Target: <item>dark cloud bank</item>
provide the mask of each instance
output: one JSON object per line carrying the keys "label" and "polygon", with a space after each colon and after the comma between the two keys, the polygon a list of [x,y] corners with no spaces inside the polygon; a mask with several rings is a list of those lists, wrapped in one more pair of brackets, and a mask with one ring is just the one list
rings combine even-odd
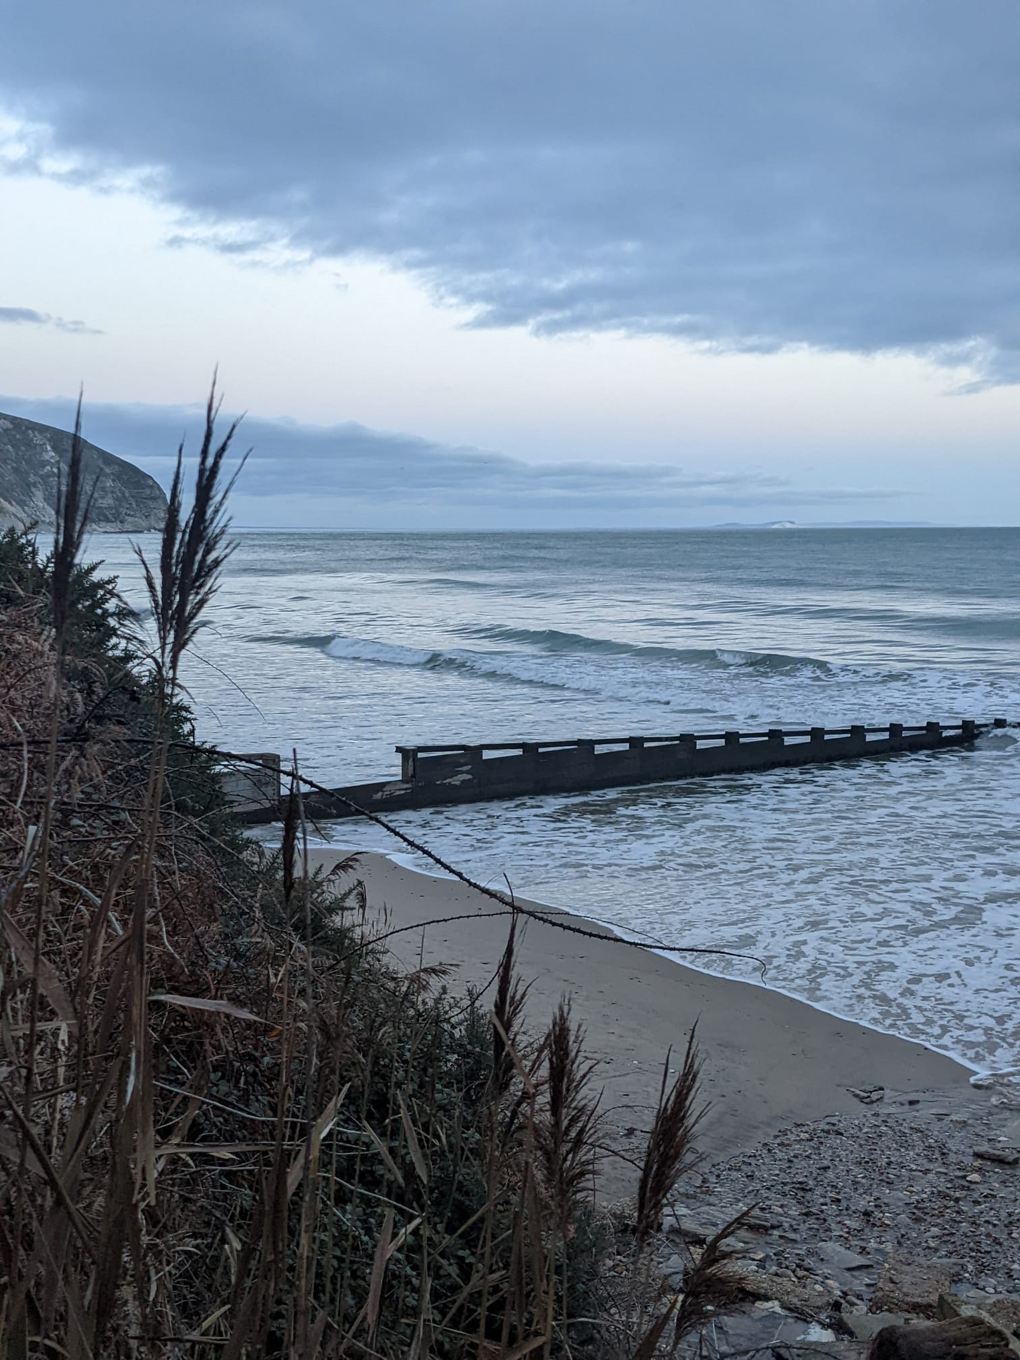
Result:
{"label": "dark cloud bank", "polygon": [[[351,422],[326,427],[246,417],[237,436],[237,454],[252,449],[234,498],[242,521],[268,524],[329,525],[340,528],[527,527],[669,524],[785,518],[802,508],[823,506],[842,520],[856,518],[877,501],[897,502],[897,492],[835,487],[813,490],[798,488],[786,478],[756,471],[717,473],[652,464],[628,465],[575,461],[536,465],[511,457],[470,447],[452,447],[409,435],[375,431]],[[83,429],[88,440],[143,467],[166,487],[172,474],[176,448],[184,436],[186,456],[198,448],[201,425],[199,408],[86,404]],[[67,399],[29,400],[0,395],[0,409],[67,429],[74,422],[74,403]]]}
{"label": "dark cloud bank", "polygon": [[794,344],[864,353],[906,349],[946,363],[970,362],[978,383],[1020,378],[1018,263],[1020,108],[1020,7],[1012,0],[769,0],[668,4],[658,0],[344,0],[225,0],[139,6],[131,0],[11,6],[0,55],[5,103],[49,129],[23,164],[53,148],[77,157],[76,176],[100,178],[117,169],[142,170],[152,191],[193,213],[192,227],[177,236],[241,254],[280,239],[317,254],[367,253],[415,271],[438,295],[472,307],[477,325],[526,325],[545,332],[610,329],[671,334],[720,348],[766,352]]}

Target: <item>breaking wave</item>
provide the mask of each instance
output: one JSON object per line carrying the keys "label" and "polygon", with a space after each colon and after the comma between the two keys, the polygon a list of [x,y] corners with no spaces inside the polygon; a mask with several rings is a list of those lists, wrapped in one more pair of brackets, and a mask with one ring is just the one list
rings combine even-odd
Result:
{"label": "breaking wave", "polygon": [[[673,672],[687,667],[725,672],[750,671],[763,676],[797,674],[817,679],[827,676],[832,668],[825,662],[811,658],[724,649],[684,649],[624,643],[552,630],[516,629],[496,625],[455,630],[463,636],[505,646],[483,651],[460,647],[431,649],[347,635],[261,635],[250,641],[315,649],[338,661],[466,675],[512,685],[640,701],[655,706],[669,706],[674,702],[661,691]],[[598,658],[614,659],[615,665],[598,667]],[[655,668],[651,674],[641,674],[646,665]]]}
{"label": "breaking wave", "polygon": [[688,648],[680,649],[650,644],[634,644],[551,629],[537,630],[511,628],[495,624],[460,629],[461,635],[499,642],[519,643],[549,654],[588,654],[655,659],[711,668],[742,667],[777,673],[808,670],[827,675],[834,668],[822,659],[778,653],[715,648],[711,649]]}
{"label": "breaking wave", "polygon": [[573,685],[537,674],[532,675],[513,669],[514,654],[494,652],[484,653],[456,650],[431,650],[335,634],[294,636],[276,634],[253,637],[249,641],[305,647],[318,650],[339,661],[350,661],[394,667],[416,668],[434,671],[464,672],[491,679],[558,690],[583,690],[583,686]]}

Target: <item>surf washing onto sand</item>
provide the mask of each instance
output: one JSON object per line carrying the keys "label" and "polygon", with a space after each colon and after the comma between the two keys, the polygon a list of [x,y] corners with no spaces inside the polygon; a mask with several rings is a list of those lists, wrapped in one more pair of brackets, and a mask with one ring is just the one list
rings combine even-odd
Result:
{"label": "surf washing onto sand", "polygon": [[[647,735],[738,728],[1020,717],[1020,529],[559,534],[352,534],[243,532],[186,674],[203,738],[232,750],[298,752],[305,772],[329,785],[395,774],[394,744]],[[931,1045],[977,1068],[1008,1066],[1020,1059],[1020,735],[1009,731],[981,739],[977,749],[394,815],[393,822],[475,877],[502,887],[504,873],[520,895],[597,918],[640,937],[754,954],[767,962],[769,985],[833,1012]],[[129,542],[118,537],[96,540],[91,549],[119,573],[129,602],[144,603]],[[336,831],[341,844],[395,852],[380,829],[347,823]],[[719,956],[710,970],[757,982],[755,965]]]}

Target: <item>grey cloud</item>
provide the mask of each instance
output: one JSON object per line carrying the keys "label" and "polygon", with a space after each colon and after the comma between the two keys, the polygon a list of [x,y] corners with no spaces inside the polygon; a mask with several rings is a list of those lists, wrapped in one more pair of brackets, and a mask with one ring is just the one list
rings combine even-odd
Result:
{"label": "grey cloud", "polygon": [[45,324],[49,321],[49,317],[33,309],[20,307],[0,307],[0,322],[15,324]]}
{"label": "grey cloud", "polygon": [[1020,380],[1017,220],[1020,215],[1020,83],[1015,79],[1020,17],[1015,0],[854,0],[770,0],[665,4],[658,0],[429,0],[346,0],[227,0],[140,7],[125,0],[99,0],[85,8],[62,0],[51,6],[15,6],[5,28],[0,77],[20,114],[52,128],[52,146],[39,145],[22,162],[30,170],[49,149],[75,156],[78,178],[139,170],[148,186],[191,216],[187,238],[248,257],[266,240],[329,256],[366,252],[418,274],[438,296],[472,308],[476,326],[527,326],[545,332],[616,330],[674,335],[713,348],[767,352],[796,344],[862,353],[906,349],[948,365],[969,364],[975,383]]}
{"label": "grey cloud", "polygon": [[0,323],[43,325],[51,325],[57,329],[67,332],[79,334],[102,334],[102,332],[88,326],[80,320],[67,320],[49,315],[30,308],[18,307],[0,307]]}
{"label": "grey cloud", "polygon": [[[785,515],[795,507],[896,499],[901,492],[841,487],[810,489],[794,486],[788,479],[760,471],[715,473],[650,463],[638,466],[575,460],[540,465],[472,447],[455,447],[404,434],[375,431],[350,421],[328,427],[250,417],[243,419],[236,445],[237,455],[251,450],[237,489],[240,496],[265,500],[264,515],[272,519],[272,502],[281,496],[307,498],[314,508],[356,506],[370,516],[395,505],[453,517],[466,527],[504,513],[521,525],[555,513],[567,518],[585,514],[620,516],[657,512],[677,518],[707,507],[752,507]],[[184,437],[185,451],[197,449],[201,415],[197,408],[85,403],[84,432],[91,441],[142,466],[166,486],[172,474],[176,448]],[[28,400],[0,396],[0,409],[62,427],[74,420],[74,404],[68,399]]]}

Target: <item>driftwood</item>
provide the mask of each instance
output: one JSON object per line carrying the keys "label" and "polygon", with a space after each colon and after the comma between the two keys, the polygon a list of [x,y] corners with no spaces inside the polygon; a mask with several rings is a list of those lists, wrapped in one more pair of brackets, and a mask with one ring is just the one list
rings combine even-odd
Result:
{"label": "driftwood", "polygon": [[881,1329],[874,1337],[868,1352],[868,1360],[1017,1360],[1018,1352],[1007,1333],[984,1319],[976,1316],[959,1316],[935,1323],[917,1326],[889,1326]]}

